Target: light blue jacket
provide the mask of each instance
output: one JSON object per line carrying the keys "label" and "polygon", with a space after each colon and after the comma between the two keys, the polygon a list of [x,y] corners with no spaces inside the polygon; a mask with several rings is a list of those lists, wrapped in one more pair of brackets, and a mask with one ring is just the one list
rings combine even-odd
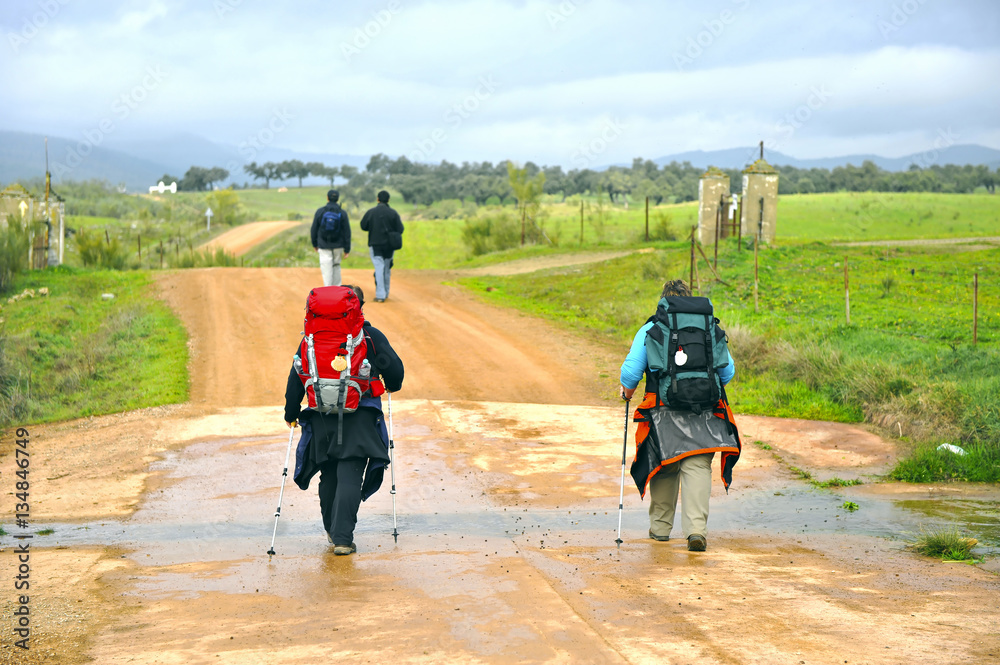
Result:
{"label": "light blue jacket", "polygon": [[[630,349],[620,371],[620,384],[628,389],[635,389],[647,368],[647,354],[645,344],[646,333],[655,323],[648,322],[639,329],[634,338]],[[730,353],[730,360],[728,365],[719,369],[718,374],[722,385],[726,385],[733,377],[735,373],[735,365]]]}

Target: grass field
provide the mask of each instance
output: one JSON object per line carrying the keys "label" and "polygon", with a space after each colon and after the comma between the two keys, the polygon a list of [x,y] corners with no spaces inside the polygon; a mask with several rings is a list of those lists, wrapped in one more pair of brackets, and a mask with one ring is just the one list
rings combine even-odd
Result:
{"label": "grass field", "polygon": [[[988,195],[847,193],[781,196],[778,205],[777,244],[792,242],[952,238],[1000,235],[1000,197]],[[474,258],[461,240],[466,218],[435,220],[413,218],[415,206],[397,205],[406,225],[405,246],[396,259],[399,268],[441,269],[477,266],[544,253],[613,248],[635,248],[645,246],[645,206],[635,204],[628,209],[591,196],[585,200],[581,239],[580,198],[562,202],[556,197],[547,197],[540,224],[551,241]],[[279,193],[273,190],[240,190],[242,204],[265,219],[271,212],[289,207],[283,202],[295,200],[310,203],[303,211],[308,221],[325,196],[325,188],[313,188]],[[652,244],[662,244],[665,239],[686,237],[697,220],[697,202],[651,207],[649,225]],[[254,254],[262,265],[310,265],[315,261],[307,237],[299,244],[284,236]],[[351,215],[355,244],[366,237],[358,227],[363,206]],[[476,216],[494,215],[503,210],[514,215],[514,207],[481,206]]]}
{"label": "grass field", "polygon": [[[35,422],[48,422],[184,401],[187,396],[187,358],[186,335],[180,323],[166,305],[154,297],[149,273],[140,271],[84,271],[68,268],[24,273],[17,278],[12,294],[33,288],[37,295],[10,303],[5,300],[0,315],[0,428]],[[108,301],[101,298],[103,293],[113,293],[115,297]],[[49,288],[49,296],[40,296],[40,288]]]}

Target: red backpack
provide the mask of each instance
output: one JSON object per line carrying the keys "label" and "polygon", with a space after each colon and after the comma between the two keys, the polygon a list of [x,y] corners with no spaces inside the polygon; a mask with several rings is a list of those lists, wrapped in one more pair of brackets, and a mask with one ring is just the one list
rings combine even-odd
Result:
{"label": "red backpack", "polygon": [[[304,385],[309,406],[323,414],[337,413],[342,422],[343,413],[353,413],[358,407],[362,396],[368,395],[376,397],[384,393],[384,386],[379,379],[371,380],[372,364],[368,358],[369,352],[374,352],[363,330],[364,319],[361,310],[361,304],[352,288],[341,286],[313,288],[307,299],[303,338],[295,364],[295,368]],[[342,437],[338,431],[338,444]]]}

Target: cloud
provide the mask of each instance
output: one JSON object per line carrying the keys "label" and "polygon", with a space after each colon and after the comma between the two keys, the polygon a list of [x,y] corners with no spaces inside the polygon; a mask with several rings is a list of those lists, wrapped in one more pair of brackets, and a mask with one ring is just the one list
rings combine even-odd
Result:
{"label": "cloud", "polygon": [[[234,145],[262,129],[277,109],[287,109],[295,118],[279,139],[284,147],[327,152],[409,154],[437,128],[447,129],[447,139],[436,143],[434,159],[471,160],[513,158],[566,164],[612,120],[627,126],[604,153],[610,163],[686,150],[725,148],[780,136],[783,152],[804,156],[885,150],[900,154],[925,148],[940,127],[951,126],[967,140],[997,147],[999,90],[986,82],[999,65],[1000,6],[992,2],[954,2],[945,7],[925,0],[797,4],[744,0],[715,3],[606,0],[376,0],[337,7],[317,1],[262,5],[241,0],[156,2],[52,0],[65,4],[29,42],[0,56],[15,103],[4,110],[4,128],[78,136],[106,118],[115,102],[141,84],[149,67],[159,67],[166,77],[116,129],[119,135],[149,136],[183,130]],[[455,127],[448,121],[448,111],[474,93],[484,76],[497,81],[497,89]],[[3,29],[15,31],[37,11],[38,2],[16,0]],[[915,9],[894,19],[894,6]],[[888,35],[879,23],[896,20]],[[692,60],[679,67],[676,53]]]}

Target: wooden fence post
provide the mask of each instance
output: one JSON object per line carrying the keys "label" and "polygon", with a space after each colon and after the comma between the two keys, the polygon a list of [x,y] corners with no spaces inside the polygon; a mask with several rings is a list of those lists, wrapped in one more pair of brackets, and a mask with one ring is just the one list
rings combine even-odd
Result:
{"label": "wooden fence post", "polygon": [[844,277],[845,299],[846,320],[847,326],[851,325],[850,316],[849,280],[848,256],[845,256],[844,263]]}
{"label": "wooden fence post", "polygon": [[742,223],[741,218],[743,196],[740,196],[737,202],[735,217],[735,222],[737,227],[738,241],[738,251],[742,252]]}
{"label": "wooden fence post", "polygon": [[974,275],[974,281],[973,318],[973,343],[976,347],[978,343],[978,270]]}
{"label": "wooden fence post", "polygon": [[161,270],[163,268],[164,260],[164,251],[163,242],[161,239],[159,243],[160,266]]}
{"label": "wooden fence post", "polygon": [[645,241],[649,242],[650,237],[649,236],[649,198],[647,195],[645,198]]}
{"label": "wooden fence post", "polygon": [[689,287],[693,289],[694,287],[695,254],[695,234],[698,226],[692,226],[691,235],[690,260],[690,266]]}
{"label": "wooden fence post", "polygon": [[759,310],[758,305],[758,285],[759,281],[758,268],[758,239],[756,233],[754,236],[754,310],[757,314]]}

